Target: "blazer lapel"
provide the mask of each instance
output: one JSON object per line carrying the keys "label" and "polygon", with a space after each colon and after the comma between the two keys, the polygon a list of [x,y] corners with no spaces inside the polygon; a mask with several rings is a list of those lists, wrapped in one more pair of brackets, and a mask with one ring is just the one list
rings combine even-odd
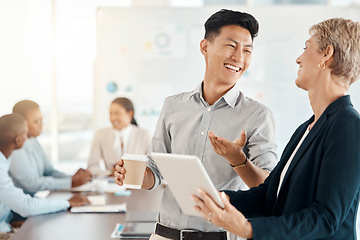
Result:
{"label": "blazer lapel", "polygon": [[272,194],[271,198],[270,198],[272,203],[270,204],[273,206],[273,210],[274,212],[277,205],[277,203],[278,199],[277,194],[280,178],[282,172],[286,164],[297,145],[304,133],[308,125],[313,121],[314,117],[312,117],[301,125],[298,128],[294,133],[282,153],[281,158],[279,162],[275,168],[271,173],[271,176],[272,174],[274,181],[276,178],[276,184],[270,185],[269,184],[269,189]]}
{"label": "blazer lapel", "polygon": [[[287,171],[283,180],[279,193],[280,196],[282,189],[292,172],[307,149],[311,144],[318,134],[326,122],[327,120],[327,115],[323,114],[315,124],[311,130],[306,137],[296,153]],[[312,121],[309,120],[304,126],[304,127],[303,131],[299,131],[299,136],[297,137],[297,141],[294,141],[294,145],[295,147],[291,149],[294,150],[301,138],[305,132],[306,128],[308,128],[308,126]],[[292,153],[293,152],[289,152],[287,158],[289,158]]]}
{"label": "blazer lapel", "polygon": [[[282,171],[291,155],[305,132],[305,131],[308,126],[313,120],[314,117],[311,117],[309,120],[304,123],[298,128],[297,133],[294,133],[294,135],[290,141],[286,146],[281,157],[280,161],[282,164],[281,170]],[[281,172],[280,171],[279,176],[280,177]]]}

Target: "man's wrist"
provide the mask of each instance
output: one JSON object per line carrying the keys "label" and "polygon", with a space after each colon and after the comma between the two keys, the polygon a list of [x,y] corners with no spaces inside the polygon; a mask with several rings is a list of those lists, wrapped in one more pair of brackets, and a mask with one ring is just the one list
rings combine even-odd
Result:
{"label": "man's wrist", "polygon": [[154,188],[155,182],[156,184],[155,176],[151,169],[148,167],[146,167],[146,171],[143,182],[141,189],[149,190],[153,188]]}
{"label": "man's wrist", "polygon": [[246,157],[244,162],[240,164],[236,165],[234,165],[230,164],[231,167],[235,169],[238,168],[244,167],[246,165],[247,161],[247,157]]}

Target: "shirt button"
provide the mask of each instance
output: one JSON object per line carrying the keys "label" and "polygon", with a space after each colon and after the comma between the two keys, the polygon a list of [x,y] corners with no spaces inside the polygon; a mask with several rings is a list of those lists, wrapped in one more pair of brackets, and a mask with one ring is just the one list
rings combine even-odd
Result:
{"label": "shirt button", "polygon": [[206,134],[203,132],[200,133],[202,137],[203,136]]}
{"label": "shirt button", "polygon": [[210,106],[207,110],[210,112],[211,110]]}

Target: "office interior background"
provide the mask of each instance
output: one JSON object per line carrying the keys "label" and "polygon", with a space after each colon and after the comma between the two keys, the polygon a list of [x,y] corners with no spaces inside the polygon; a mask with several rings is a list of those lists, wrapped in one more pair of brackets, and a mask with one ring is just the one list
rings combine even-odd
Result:
{"label": "office interior background", "polygon": [[[305,92],[294,85],[298,67],[295,60],[302,52],[310,26],[330,17],[342,17],[360,21],[360,0],[140,0],[0,0],[0,115],[10,113],[14,104],[22,99],[28,99],[38,102],[44,116],[43,134],[38,138],[48,156],[57,168],[70,173],[79,167],[86,167],[94,132],[100,128],[110,126],[109,115],[109,105],[114,98],[122,96],[130,98],[135,103],[135,116],[140,126],[153,133],[157,119],[165,97],[177,93],[194,89],[202,80],[205,64],[199,49],[199,43],[204,33],[203,24],[210,15],[221,8],[227,8],[251,13],[259,20],[260,26],[259,36],[255,38],[252,63],[248,71],[238,82],[240,89],[247,95],[267,105],[274,113],[279,156],[296,127],[311,116],[312,112]],[[360,110],[360,83],[356,82],[349,91],[356,109]]]}
{"label": "office interior background", "polygon": [[[28,99],[36,101],[40,105],[44,118],[43,133],[39,139],[51,161],[60,169],[70,171],[86,165],[94,132],[99,128],[110,126],[109,115],[109,105],[114,98],[122,96],[130,98],[135,103],[135,116],[140,126],[153,133],[158,115],[165,97],[183,91],[191,91],[202,81],[205,65],[199,49],[199,43],[204,34],[203,24],[210,15],[221,8],[227,8],[251,13],[259,20],[260,26],[259,36],[255,38],[252,63],[247,73],[239,80],[238,85],[245,94],[267,105],[274,113],[276,124],[276,135],[279,157],[286,143],[297,126],[312,115],[311,109],[305,92],[294,85],[298,67],[295,60],[302,52],[310,26],[330,17],[342,17],[360,21],[360,1],[344,0],[138,0],[0,0],[0,115],[10,113],[14,104],[19,100]],[[360,110],[360,83],[356,82],[350,90],[355,107]]]}

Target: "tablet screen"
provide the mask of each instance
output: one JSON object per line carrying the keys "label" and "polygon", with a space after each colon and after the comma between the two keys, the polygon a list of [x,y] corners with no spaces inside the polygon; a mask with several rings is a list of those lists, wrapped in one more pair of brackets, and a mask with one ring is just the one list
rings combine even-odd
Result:
{"label": "tablet screen", "polygon": [[123,230],[120,235],[127,236],[149,236],[153,233],[155,228],[156,222],[125,222]]}

